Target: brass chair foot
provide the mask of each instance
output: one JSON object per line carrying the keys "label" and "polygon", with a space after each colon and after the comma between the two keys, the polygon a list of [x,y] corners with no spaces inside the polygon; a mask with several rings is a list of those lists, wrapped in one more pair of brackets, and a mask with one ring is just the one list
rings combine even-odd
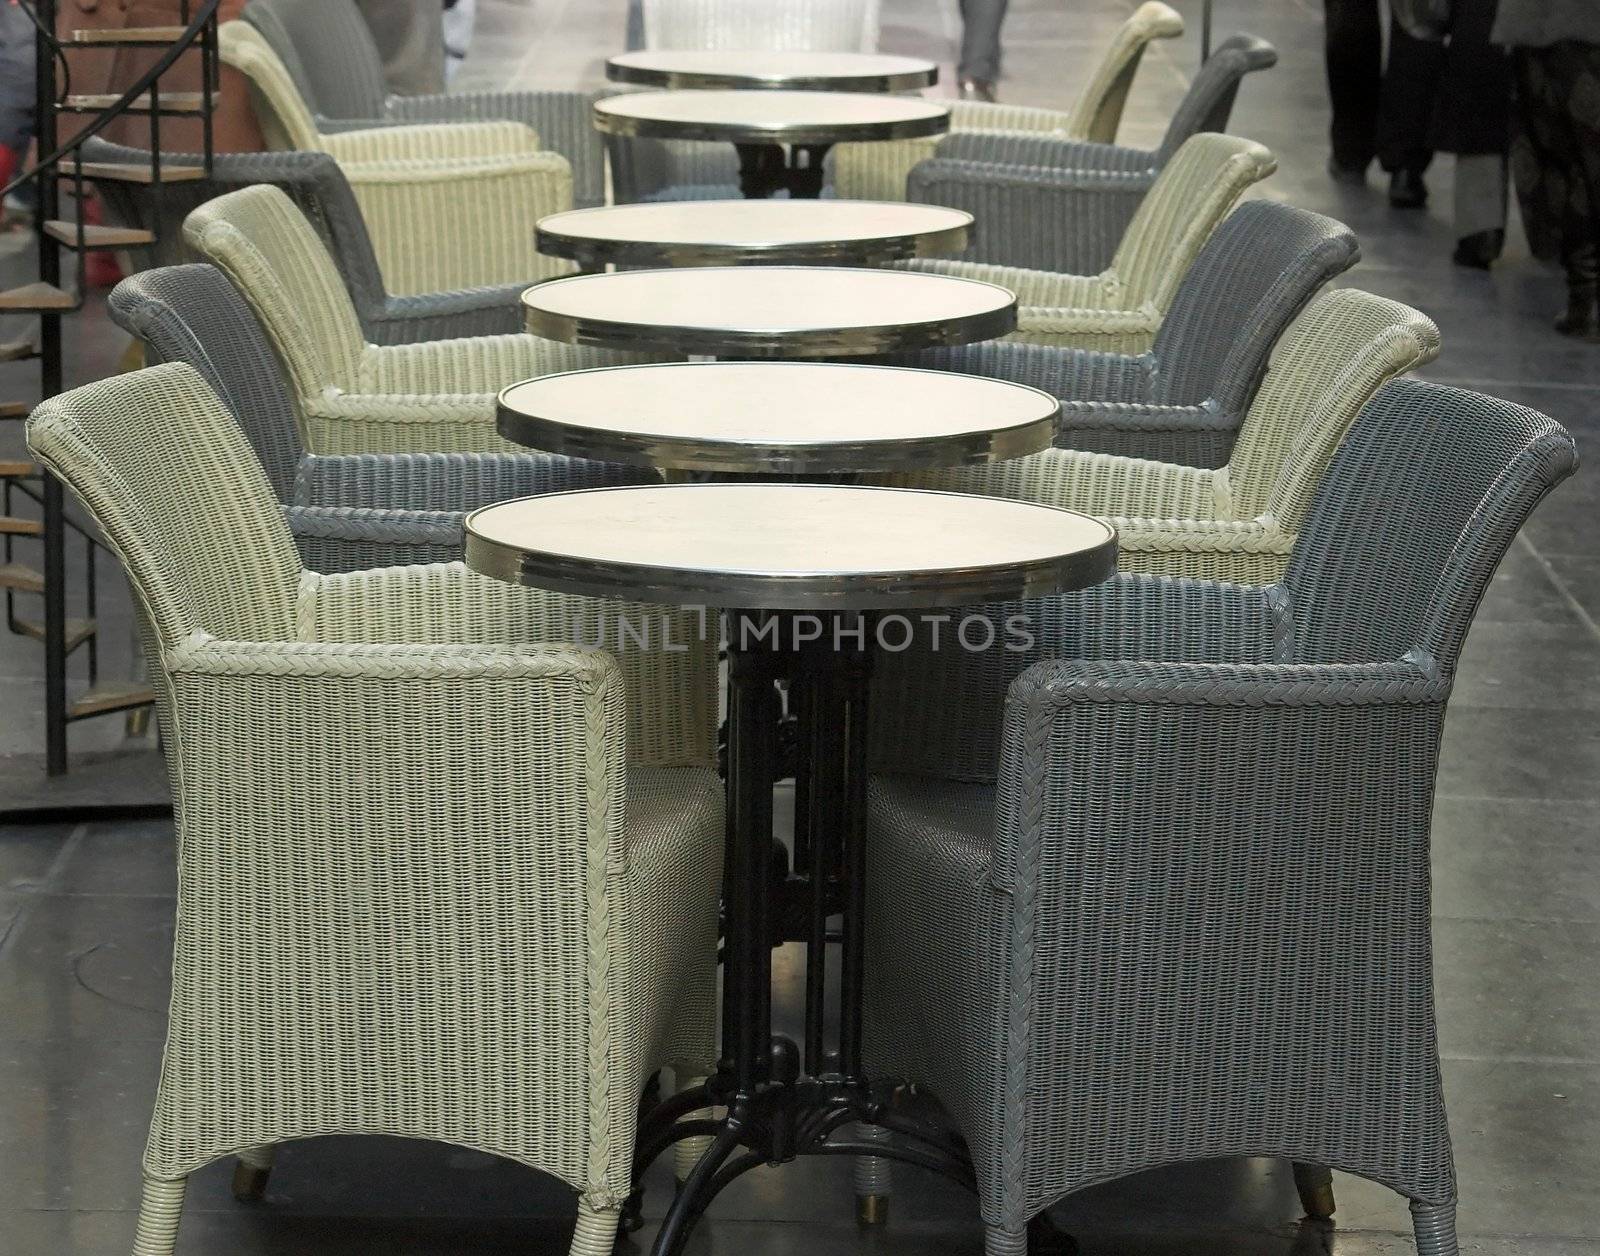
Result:
{"label": "brass chair foot", "polygon": [[232,1180],[232,1194],[237,1201],[248,1203],[259,1202],[263,1197],[271,1170],[251,1165],[241,1160],[235,1164]]}
{"label": "brass chair foot", "polygon": [[1332,1217],[1336,1209],[1331,1170],[1323,1166],[1298,1164],[1293,1165],[1294,1178],[1302,1208],[1308,1217],[1318,1220],[1326,1220]]}
{"label": "brass chair foot", "polygon": [[859,1225],[866,1227],[875,1227],[885,1225],[888,1219],[890,1197],[883,1195],[857,1195],[856,1200],[856,1218]]}

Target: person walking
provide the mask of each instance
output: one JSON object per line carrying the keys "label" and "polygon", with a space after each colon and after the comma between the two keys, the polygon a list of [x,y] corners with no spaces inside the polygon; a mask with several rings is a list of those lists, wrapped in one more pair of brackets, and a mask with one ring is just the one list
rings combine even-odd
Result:
{"label": "person walking", "polygon": [[1001,64],[1001,29],[1006,15],[1008,0],[959,0],[963,29],[957,75],[960,98],[967,100],[996,101]]}
{"label": "person walking", "polygon": [[1565,272],[1568,292],[1567,310],[1554,322],[1558,333],[1600,343],[1600,4],[1594,0],[1502,0],[1491,39],[1512,50],[1515,124],[1511,147],[1511,167],[1530,247],[1538,259],[1560,263]]}

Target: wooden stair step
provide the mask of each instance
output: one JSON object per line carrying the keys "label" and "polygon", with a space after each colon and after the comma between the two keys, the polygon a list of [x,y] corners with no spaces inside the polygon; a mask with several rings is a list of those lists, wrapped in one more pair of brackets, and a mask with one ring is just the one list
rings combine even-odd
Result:
{"label": "wooden stair step", "polygon": [[24,592],[43,593],[45,584],[42,573],[21,563],[0,563],[0,587]]}
{"label": "wooden stair step", "polygon": [[[198,92],[172,92],[159,94],[156,101],[159,114],[179,116],[194,115],[201,113],[204,96]],[[110,108],[120,100],[120,94],[100,93],[67,95],[57,107],[63,112],[78,113],[98,113]],[[150,114],[152,103],[151,96],[147,93],[134,99],[124,112],[132,114]],[[213,109],[220,101],[220,93],[213,92],[211,98]]]}
{"label": "wooden stair step", "polygon": [[12,420],[26,418],[31,411],[31,405],[25,402],[0,402],[0,420]]}
{"label": "wooden stair step", "polygon": [[[66,626],[66,650],[70,652],[97,633],[97,624],[93,619],[68,618]],[[42,642],[45,635],[42,621],[17,617],[13,622],[15,628],[18,633]]]}
{"label": "wooden stair step", "polygon": [[34,312],[57,311],[69,311],[77,308],[78,303],[72,295],[53,285],[42,282],[35,282],[0,293],[0,311],[25,311]]}
{"label": "wooden stair step", "polygon": [[35,536],[43,535],[43,524],[41,520],[12,516],[0,516],[0,534]]}
{"label": "wooden stair step", "polygon": [[78,29],[70,32],[66,42],[73,46],[99,46],[106,45],[156,47],[170,46],[185,34],[186,27],[180,26],[150,26],[115,29]]}
{"label": "wooden stair step", "polygon": [[37,347],[33,342],[25,340],[6,342],[0,342],[0,362],[6,362],[32,359],[38,355]]}
{"label": "wooden stair step", "polygon": [[[85,180],[150,184],[156,179],[149,165],[118,162],[83,162],[81,168]],[[163,183],[194,181],[205,177],[204,168],[199,166],[163,164],[160,177]],[[65,161],[58,169],[58,176],[67,179],[74,179],[77,166]]]}
{"label": "wooden stair step", "polygon": [[67,719],[74,720],[128,710],[153,704],[155,699],[153,690],[148,684],[141,682],[117,682],[102,685],[90,690],[69,704]]}
{"label": "wooden stair step", "polygon": [[[146,246],[155,243],[156,238],[153,232],[140,229],[117,226],[86,224],[83,229],[86,248],[125,248]],[[46,220],[43,229],[46,234],[66,246],[76,248],[78,239],[78,223],[65,220]]]}
{"label": "wooden stair step", "polygon": [[0,460],[0,478],[34,478],[40,475],[40,469],[36,463],[24,460]]}

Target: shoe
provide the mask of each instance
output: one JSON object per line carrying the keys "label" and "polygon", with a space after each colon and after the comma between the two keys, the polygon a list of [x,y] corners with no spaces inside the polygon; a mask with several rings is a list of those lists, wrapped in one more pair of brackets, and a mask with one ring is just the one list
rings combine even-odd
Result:
{"label": "shoe", "polygon": [[1459,266],[1484,270],[1488,270],[1493,262],[1498,259],[1503,247],[1505,234],[1503,229],[1488,229],[1460,238],[1452,255],[1452,261]]}
{"label": "shoe", "polygon": [[1334,182],[1352,186],[1366,186],[1367,164],[1349,165],[1341,163],[1336,156],[1330,156],[1327,162],[1327,172]]}
{"label": "shoe", "polygon": [[970,101],[974,100],[989,103],[995,103],[997,99],[996,85],[992,82],[971,78],[962,78],[959,83],[959,93],[960,99]]}
{"label": "shoe", "polygon": [[1594,282],[1584,283],[1569,283],[1567,312],[1555,320],[1554,327],[1558,333],[1571,338],[1600,343],[1600,304],[1597,300],[1600,290]]}
{"label": "shoe", "polygon": [[1392,207],[1406,209],[1421,208],[1427,203],[1428,191],[1420,171],[1409,169],[1401,169],[1391,174],[1388,198]]}

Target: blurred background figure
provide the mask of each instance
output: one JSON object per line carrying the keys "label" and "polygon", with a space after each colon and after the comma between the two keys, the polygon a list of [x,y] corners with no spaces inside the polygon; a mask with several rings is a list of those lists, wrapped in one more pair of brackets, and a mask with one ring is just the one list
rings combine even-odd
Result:
{"label": "blurred background figure", "polygon": [[[25,13],[11,0],[0,0],[0,189],[8,184],[22,168],[26,152],[34,134],[35,90],[35,46],[33,25]],[[10,221],[8,208],[0,205],[0,230]]]}
{"label": "blurred background figure", "polygon": [[996,101],[1001,62],[1001,28],[1005,18],[1008,0],[959,0],[963,29],[957,77],[961,99]]}
{"label": "blurred background figure", "polygon": [[1515,131],[1510,156],[1530,249],[1538,258],[1559,263],[1567,273],[1568,309],[1554,324],[1559,333],[1600,343],[1600,121],[1600,0],[1502,0],[1492,39],[1512,49],[1515,87]]}
{"label": "blurred background figure", "polygon": [[445,53],[441,19],[442,9],[441,0],[358,0],[359,7],[374,37],[383,60],[386,86],[391,93],[399,95],[427,95],[443,92],[445,87]]}
{"label": "blurred background figure", "polygon": [[445,74],[447,86],[452,83],[456,74],[469,52],[476,16],[476,0],[444,0],[443,29],[443,41],[445,56]]}

